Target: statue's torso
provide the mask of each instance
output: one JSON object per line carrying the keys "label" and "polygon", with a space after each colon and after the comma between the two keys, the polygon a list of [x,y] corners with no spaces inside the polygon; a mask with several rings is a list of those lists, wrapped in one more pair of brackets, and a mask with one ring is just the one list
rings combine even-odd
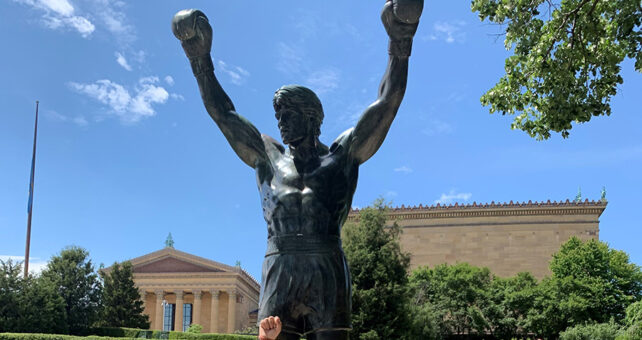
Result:
{"label": "statue's torso", "polygon": [[269,163],[257,169],[257,178],[262,201],[264,217],[268,225],[268,238],[274,236],[339,236],[341,226],[345,220],[349,211],[356,186],[358,171],[358,166],[350,157],[348,150],[350,134],[350,129],[335,141],[327,154],[320,156],[318,160],[304,170],[302,166],[297,167],[292,156],[271,138],[265,142]]}

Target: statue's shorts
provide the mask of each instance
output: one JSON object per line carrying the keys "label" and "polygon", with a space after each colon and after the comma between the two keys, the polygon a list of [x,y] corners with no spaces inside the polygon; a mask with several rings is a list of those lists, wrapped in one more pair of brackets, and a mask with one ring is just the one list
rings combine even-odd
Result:
{"label": "statue's shorts", "polygon": [[273,236],[268,239],[268,248],[263,265],[258,321],[269,316],[279,316],[283,325],[283,331],[301,335],[328,330],[351,330],[351,283],[347,264],[338,236]]}

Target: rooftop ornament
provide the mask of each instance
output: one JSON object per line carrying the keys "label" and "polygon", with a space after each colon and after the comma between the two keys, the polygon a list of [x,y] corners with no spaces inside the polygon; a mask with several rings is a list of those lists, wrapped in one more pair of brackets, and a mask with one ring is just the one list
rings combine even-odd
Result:
{"label": "rooftop ornament", "polygon": [[165,247],[168,248],[174,248],[174,240],[173,240],[171,232],[170,232],[167,237],[165,241]]}

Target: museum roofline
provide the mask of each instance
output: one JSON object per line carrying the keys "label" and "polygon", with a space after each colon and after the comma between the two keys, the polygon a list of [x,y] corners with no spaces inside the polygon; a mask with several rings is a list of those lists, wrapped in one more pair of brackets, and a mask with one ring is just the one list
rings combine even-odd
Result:
{"label": "museum roofline", "polygon": [[[590,201],[586,199],[582,201],[567,200],[563,201],[552,201],[550,200],[538,202],[529,201],[527,202],[507,202],[497,203],[493,201],[490,203],[479,203],[475,202],[466,204],[461,204],[457,203],[442,205],[438,203],[435,205],[429,205],[407,206],[403,205],[389,208],[387,214],[391,215],[406,214],[430,214],[423,217],[456,217],[462,214],[468,215],[483,211],[493,211],[499,213],[502,211],[512,211],[511,215],[521,215],[520,211],[526,212],[527,211],[542,210],[542,214],[547,214],[551,212],[550,210],[571,210],[576,213],[587,213],[601,215],[608,203],[606,200]],[[351,209],[347,220],[358,219],[358,215],[361,209]]]}

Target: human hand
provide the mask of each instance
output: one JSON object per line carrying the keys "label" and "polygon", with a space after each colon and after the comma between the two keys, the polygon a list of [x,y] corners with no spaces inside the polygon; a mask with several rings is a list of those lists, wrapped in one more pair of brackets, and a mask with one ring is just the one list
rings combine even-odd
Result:
{"label": "human hand", "polygon": [[381,15],[383,24],[391,40],[399,41],[401,40],[412,39],[417,30],[418,24],[423,8],[423,0],[387,0]]}
{"label": "human hand", "polygon": [[172,20],[172,30],[174,34],[181,42],[183,48],[188,58],[193,58],[207,55],[211,52],[212,36],[212,28],[206,16],[202,11],[194,9],[182,10],[175,14]]}
{"label": "human hand", "polygon": [[270,317],[264,319],[260,322],[259,333],[259,340],[274,340],[280,333],[282,328],[282,324],[280,319],[277,315],[277,317],[270,316]]}

